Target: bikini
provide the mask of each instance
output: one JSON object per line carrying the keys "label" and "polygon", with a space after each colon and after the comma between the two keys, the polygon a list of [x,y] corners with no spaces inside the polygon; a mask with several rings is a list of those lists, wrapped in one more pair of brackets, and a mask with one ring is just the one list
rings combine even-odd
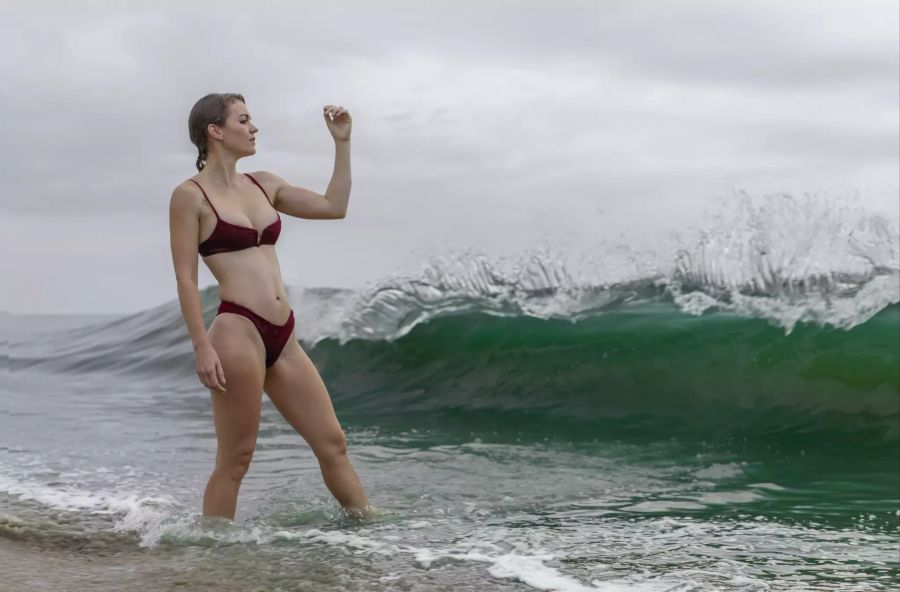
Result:
{"label": "bikini", "polygon": [[[216,209],[200,184],[194,180],[189,179],[198,186],[215,213],[217,222],[212,234],[198,245],[198,253],[205,258],[218,253],[237,251],[257,247],[263,244],[275,244],[281,232],[281,218],[276,209],[277,219],[259,234],[255,229],[226,222],[220,218]],[[280,325],[269,321],[243,305],[227,300],[221,300],[216,316],[225,313],[237,314],[248,318],[255,326],[265,346],[265,364],[267,368],[272,366],[278,359],[294,327],[294,313],[291,309],[287,322]],[[261,189],[266,198],[267,202],[271,203],[265,190],[250,174],[243,173]]]}

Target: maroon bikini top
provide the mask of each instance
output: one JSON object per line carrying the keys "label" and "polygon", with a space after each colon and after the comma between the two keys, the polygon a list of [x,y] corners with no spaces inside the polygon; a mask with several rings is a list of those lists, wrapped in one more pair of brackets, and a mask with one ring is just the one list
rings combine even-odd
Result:
{"label": "maroon bikini top", "polygon": [[[281,218],[276,209],[277,219],[258,234],[255,228],[238,225],[221,220],[216,209],[200,184],[193,180],[188,179],[198,185],[212,208],[217,218],[217,223],[212,233],[208,238],[198,245],[198,253],[204,257],[223,252],[237,251],[265,244],[275,245],[280,234],[281,228]],[[271,204],[267,194],[260,184],[249,174],[243,173],[248,177],[263,191],[267,201]]]}

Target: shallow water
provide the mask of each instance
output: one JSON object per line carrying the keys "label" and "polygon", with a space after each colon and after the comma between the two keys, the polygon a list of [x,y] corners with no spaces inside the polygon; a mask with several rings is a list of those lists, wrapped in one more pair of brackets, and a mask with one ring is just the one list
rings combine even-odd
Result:
{"label": "shallow water", "polygon": [[[539,256],[505,270],[480,258],[459,257],[411,278],[389,278],[367,290],[291,289],[300,340],[326,383],[348,440],[349,455],[378,514],[365,523],[344,515],[325,486],[314,454],[264,396],[255,458],[241,488],[235,521],[200,516],[202,494],[217,452],[209,395],[196,378],[191,346],[176,300],[136,314],[104,317],[5,317],[9,372],[0,384],[5,412],[0,415],[0,572],[9,590],[295,590],[336,591],[633,590],[648,591],[895,590],[900,582],[900,234],[880,220],[846,221],[830,210],[806,212],[784,199],[758,210],[749,207],[678,254],[668,271],[619,279],[564,267]],[[214,287],[201,292],[207,327],[219,301]],[[596,269],[620,269],[616,262],[588,260]],[[656,262],[641,259],[639,269],[657,268]]]}
{"label": "shallow water", "polygon": [[[174,589],[231,586],[236,590],[556,590],[887,590],[898,582],[898,483],[896,433],[885,427],[896,420],[891,383],[856,392],[867,404],[840,405],[842,382],[821,383],[820,409],[802,423],[761,396],[742,421],[722,409],[720,397],[684,398],[676,405],[653,407],[649,392],[605,394],[615,376],[586,393],[590,380],[573,381],[568,396],[580,417],[551,406],[513,404],[532,398],[527,381],[498,386],[491,371],[534,350],[576,361],[585,354],[576,346],[559,344],[561,329],[549,325],[494,326],[500,319],[463,318],[438,321],[383,348],[381,381],[371,379],[357,359],[364,344],[323,342],[310,349],[333,393],[336,409],[348,436],[350,456],[379,516],[363,524],[343,514],[325,487],[314,455],[265,397],[255,458],[242,485],[236,521],[201,518],[198,505],[216,455],[209,395],[188,382],[155,385],[139,372],[130,382],[117,373],[36,372],[24,367],[12,372],[3,389],[10,411],[3,419],[0,476],[0,537],[20,557],[52,556],[74,566],[68,577],[84,586],[145,585],[152,582]],[[430,363],[445,356],[420,346],[404,352],[405,340],[444,343],[428,331],[480,332],[513,345],[483,344],[482,364],[455,375]],[[36,564],[21,559],[6,568],[20,589],[52,589],[53,575],[33,581]],[[615,332],[607,323],[602,340],[581,338],[581,348],[611,347]],[[871,320],[869,342],[880,324],[896,324],[896,308]],[[360,374],[353,378],[341,373],[340,348]],[[431,379],[445,386],[434,393],[423,393],[415,383]],[[449,391],[469,381],[470,394],[452,399]],[[86,341],[112,320],[77,333]],[[803,341],[828,350],[822,333]],[[716,341],[713,322],[703,325],[705,339]],[[794,390],[792,406],[811,410]],[[691,384],[675,383],[669,393],[674,397]],[[546,386],[546,396],[562,397],[560,389]],[[599,377],[613,363],[592,366]],[[572,332],[589,331],[589,326],[574,324]],[[657,328],[667,323],[656,309]],[[737,320],[730,330],[747,332]],[[656,334],[654,348],[667,339]]]}

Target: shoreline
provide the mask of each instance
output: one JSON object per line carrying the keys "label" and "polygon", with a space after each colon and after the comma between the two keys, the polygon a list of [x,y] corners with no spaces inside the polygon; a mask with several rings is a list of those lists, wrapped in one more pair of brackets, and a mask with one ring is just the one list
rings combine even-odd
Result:
{"label": "shoreline", "polygon": [[56,592],[60,590],[77,590],[85,592],[108,592],[114,590],[157,590],[161,591],[236,592],[252,590],[253,585],[230,578],[217,566],[204,569],[203,563],[185,566],[184,555],[173,554],[170,550],[102,546],[88,544],[80,548],[64,548],[52,542],[29,542],[0,537],[0,570],[2,574],[4,590],[11,592]]}

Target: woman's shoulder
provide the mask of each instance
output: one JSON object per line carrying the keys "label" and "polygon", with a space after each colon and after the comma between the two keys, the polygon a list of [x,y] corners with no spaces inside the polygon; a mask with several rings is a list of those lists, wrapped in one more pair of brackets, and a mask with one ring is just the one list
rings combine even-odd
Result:
{"label": "woman's shoulder", "polygon": [[185,179],[177,185],[174,188],[173,192],[201,195],[201,187],[198,183],[198,178],[194,176]]}
{"label": "woman's shoulder", "polygon": [[176,189],[183,187],[191,188],[196,189],[198,188],[197,182],[198,180],[196,176],[194,176],[185,179],[179,183],[176,187]]}
{"label": "woman's shoulder", "polygon": [[270,185],[277,184],[281,180],[279,176],[268,170],[261,170],[258,171],[246,173],[258,182],[265,185]]}
{"label": "woman's shoulder", "polygon": [[171,207],[181,209],[199,210],[203,199],[201,191],[190,177],[180,183],[173,189],[170,200]]}

